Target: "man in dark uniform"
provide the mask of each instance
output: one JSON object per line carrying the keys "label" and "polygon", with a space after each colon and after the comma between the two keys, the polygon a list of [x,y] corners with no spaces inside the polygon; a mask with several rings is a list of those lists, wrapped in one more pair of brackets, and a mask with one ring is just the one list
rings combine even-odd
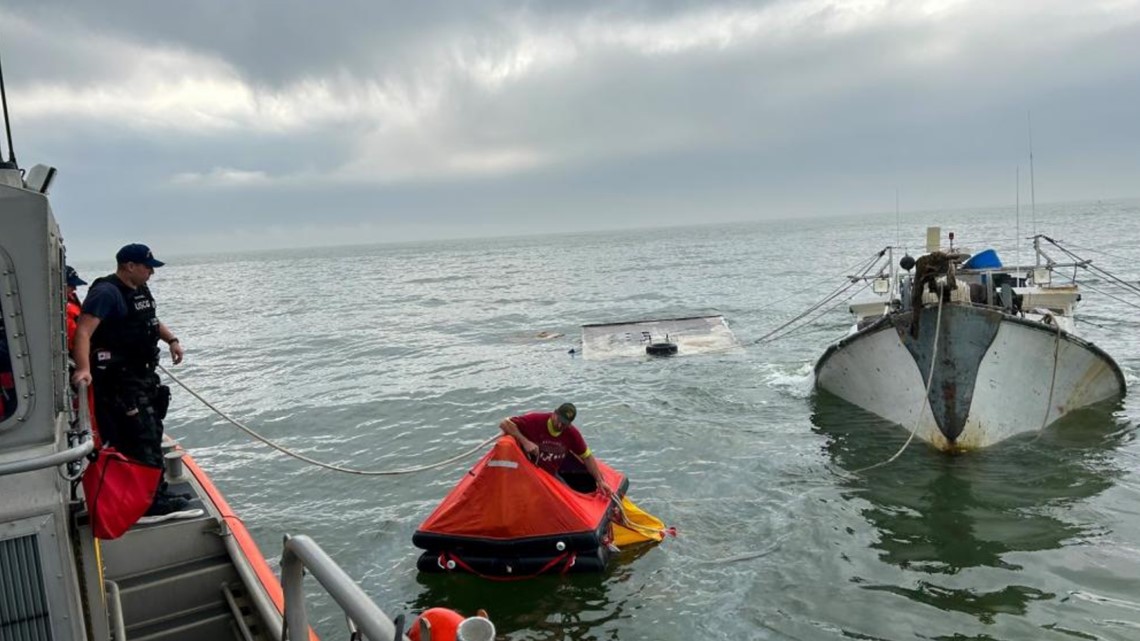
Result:
{"label": "man in dark uniform", "polygon": [[[169,402],[169,388],[162,386],[155,371],[159,358],[158,340],[167,342],[174,365],[183,361],[183,350],[178,338],[158,319],[154,300],[146,284],[156,268],[162,266],[145,244],[129,244],[116,253],[117,269],[114,274],[97,279],[91,286],[82,307],[75,336],[74,354],[76,365],[73,383],[91,382],[94,396],[96,425],[102,440],[130,458],[154,467],[163,468],[162,440],[164,419]],[[163,480],[156,492],[153,504],[141,521],[150,522],[172,518],[187,518],[200,515],[203,511],[190,509],[185,497],[169,494]]]}

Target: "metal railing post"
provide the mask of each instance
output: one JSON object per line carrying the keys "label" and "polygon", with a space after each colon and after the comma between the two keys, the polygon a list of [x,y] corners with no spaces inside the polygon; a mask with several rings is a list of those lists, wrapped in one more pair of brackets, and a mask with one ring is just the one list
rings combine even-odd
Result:
{"label": "metal railing post", "polygon": [[396,629],[391,620],[335,562],[309,536],[285,536],[282,558],[281,579],[285,602],[285,623],[287,630],[287,638],[296,641],[307,641],[309,628],[303,586],[304,572],[307,568],[334,600],[370,641],[395,641]]}
{"label": "metal railing post", "polygon": [[284,621],[285,629],[282,635],[283,641],[290,639],[306,639],[308,635],[307,611],[303,588],[304,566],[289,544],[293,537],[286,535],[284,539],[281,566],[281,578],[284,601]]}
{"label": "metal railing post", "polygon": [[115,641],[127,641],[122,606],[121,596],[119,588],[116,582],[108,579],[104,581],[107,598],[107,606],[113,637]]}

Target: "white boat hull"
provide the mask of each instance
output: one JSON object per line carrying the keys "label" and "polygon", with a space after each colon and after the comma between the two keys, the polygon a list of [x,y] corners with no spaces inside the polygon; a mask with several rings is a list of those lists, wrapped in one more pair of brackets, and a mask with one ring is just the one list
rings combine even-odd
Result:
{"label": "white boat hull", "polygon": [[917,436],[943,450],[969,450],[987,446],[1019,434],[1038,431],[1072,411],[1096,402],[1124,396],[1125,382],[1119,367],[1107,354],[1090,343],[1050,325],[1024,320],[992,309],[952,303],[943,305],[940,321],[935,307],[925,309],[917,329],[912,328],[911,313],[892,314],[832,345],[815,365],[817,387],[915,432]]}

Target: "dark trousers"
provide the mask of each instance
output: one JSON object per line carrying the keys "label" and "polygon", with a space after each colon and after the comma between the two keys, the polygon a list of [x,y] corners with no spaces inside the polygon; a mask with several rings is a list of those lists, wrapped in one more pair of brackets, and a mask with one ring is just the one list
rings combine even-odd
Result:
{"label": "dark trousers", "polygon": [[144,464],[160,468],[164,467],[162,448],[163,422],[169,402],[169,388],[159,385],[158,375],[148,371],[138,372],[121,371],[97,376],[93,382],[96,422],[101,439],[123,454]]}

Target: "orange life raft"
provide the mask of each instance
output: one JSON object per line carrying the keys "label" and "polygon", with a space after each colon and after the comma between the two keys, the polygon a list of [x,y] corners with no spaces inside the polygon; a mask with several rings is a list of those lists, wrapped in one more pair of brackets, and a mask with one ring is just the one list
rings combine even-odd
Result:
{"label": "orange life raft", "polygon": [[616,490],[616,501],[596,493],[593,479],[573,456],[567,458],[558,476],[551,475],[530,462],[512,437],[503,436],[465,476],[415,532],[412,543],[425,550],[416,564],[421,572],[463,571],[490,577],[523,578],[549,572],[594,572],[604,570],[611,557],[617,528],[621,542],[662,540],[667,531],[656,519],[637,510],[637,515],[651,519],[649,528],[633,524],[633,532],[613,522],[624,522],[636,507],[623,498],[629,484],[625,476],[600,461],[596,461],[609,486]]}

